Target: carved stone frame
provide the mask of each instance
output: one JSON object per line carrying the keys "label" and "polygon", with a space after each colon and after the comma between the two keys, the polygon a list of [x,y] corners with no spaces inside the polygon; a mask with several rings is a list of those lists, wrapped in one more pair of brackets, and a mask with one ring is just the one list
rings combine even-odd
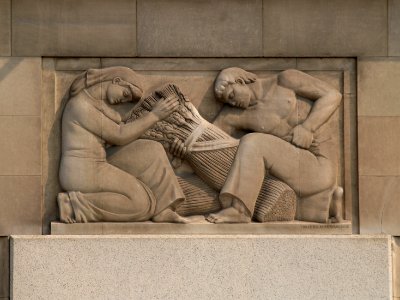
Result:
{"label": "carved stone frame", "polygon": [[352,233],[359,233],[359,204],[358,197],[357,130],[356,60],[348,58],[329,58],[325,59],[313,58],[171,58],[43,58],[42,99],[42,150],[43,172],[42,180],[43,192],[43,232],[48,234],[50,222],[56,220],[57,214],[56,194],[59,190],[58,179],[58,167],[60,151],[60,136],[59,119],[61,115],[60,104],[67,94],[65,86],[69,85],[72,78],[81,71],[91,68],[99,68],[113,66],[126,66],[145,74],[180,74],[184,73],[189,75],[209,73],[215,73],[227,67],[236,66],[253,72],[276,72],[294,68],[311,74],[315,76],[331,73],[339,77],[343,100],[339,111],[342,121],[340,125],[341,149],[341,176],[345,193],[345,218],[352,221]]}

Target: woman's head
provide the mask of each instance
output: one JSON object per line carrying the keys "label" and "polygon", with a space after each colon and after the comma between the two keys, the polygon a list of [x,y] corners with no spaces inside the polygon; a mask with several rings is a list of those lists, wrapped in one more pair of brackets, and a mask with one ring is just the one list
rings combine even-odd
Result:
{"label": "woman's head", "polygon": [[132,101],[139,101],[143,95],[144,91],[144,83],[143,76],[138,74],[130,68],[124,67],[108,67],[110,68],[98,69],[90,69],[78,76],[72,84],[70,90],[70,97],[73,97],[83,90],[99,84],[101,88],[105,87],[105,95],[110,104],[114,104]]}
{"label": "woman's head", "polygon": [[215,81],[214,87],[214,91],[217,99],[225,103],[227,103],[233,106],[243,108],[245,109],[249,106],[252,94],[252,92],[249,87],[248,84],[255,82],[257,78],[255,74],[246,71],[240,68],[233,67],[222,70],[217,77]]}
{"label": "woman's head", "polygon": [[140,100],[144,92],[136,86],[131,83],[121,79],[120,77],[115,77],[107,87],[106,95],[107,99],[110,104],[115,104],[129,102],[136,102]]}

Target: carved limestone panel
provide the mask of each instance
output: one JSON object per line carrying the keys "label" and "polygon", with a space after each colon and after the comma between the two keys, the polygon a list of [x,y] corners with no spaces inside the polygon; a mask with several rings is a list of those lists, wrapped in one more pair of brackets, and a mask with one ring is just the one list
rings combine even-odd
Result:
{"label": "carved limestone panel", "polygon": [[[48,59],[45,72],[53,82],[46,87],[53,92],[48,98],[47,108],[51,108],[46,125],[48,157],[60,157],[59,162],[44,159],[49,171],[45,188],[48,221],[60,217],[63,222],[132,222],[143,221],[187,223],[191,222],[236,223],[281,221],[340,222],[351,219],[353,192],[346,179],[353,176],[351,167],[346,170],[346,164],[351,158],[351,148],[344,145],[352,140],[346,132],[351,124],[349,94],[352,82],[348,66],[303,72],[292,68],[291,60],[184,60],[178,59],[169,68],[155,60],[108,60],[77,70],[76,63]],[[58,209],[54,204],[58,193],[59,216],[53,213]],[[59,182],[51,177],[58,173]]]}

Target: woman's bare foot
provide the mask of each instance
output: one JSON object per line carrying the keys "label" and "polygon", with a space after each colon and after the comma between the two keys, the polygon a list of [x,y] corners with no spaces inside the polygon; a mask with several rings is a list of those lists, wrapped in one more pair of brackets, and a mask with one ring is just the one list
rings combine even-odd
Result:
{"label": "woman's bare foot", "polygon": [[59,193],[57,197],[58,204],[59,208],[60,218],[61,222],[68,223],[75,223],[74,216],[73,208],[68,195],[67,193]]}
{"label": "woman's bare foot", "polygon": [[165,209],[157,215],[152,218],[152,220],[153,222],[162,223],[166,222],[171,223],[185,223],[183,224],[190,223],[190,222],[188,219],[181,216],[170,208],[167,208]]}
{"label": "woman's bare foot", "polygon": [[209,222],[218,224],[219,223],[247,223],[251,222],[251,218],[233,207],[229,207],[229,208],[224,209],[216,213],[211,214],[206,218]]}

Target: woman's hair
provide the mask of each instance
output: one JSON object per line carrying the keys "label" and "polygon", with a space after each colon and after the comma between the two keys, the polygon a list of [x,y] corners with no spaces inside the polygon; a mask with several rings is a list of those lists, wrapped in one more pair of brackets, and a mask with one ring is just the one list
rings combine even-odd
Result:
{"label": "woman's hair", "polygon": [[221,98],[224,91],[228,85],[236,82],[240,79],[244,81],[247,84],[255,82],[257,80],[257,76],[253,73],[244,70],[240,68],[234,67],[230,67],[232,68],[227,68],[221,71],[218,75],[215,81],[214,86],[214,91],[217,98]]}
{"label": "woman's hair", "polygon": [[77,77],[71,85],[70,90],[70,98],[76,95],[84,89],[92,86],[101,82],[107,81],[111,81],[115,78],[118,77],[125,81],[130,83],[136,87],[143,92],[143,85],[144,83],[143,76],[138,74],[130,68],[124,67],[108,67],[110,68],[98,69],[90,69],[84,72],[77,76]]}

